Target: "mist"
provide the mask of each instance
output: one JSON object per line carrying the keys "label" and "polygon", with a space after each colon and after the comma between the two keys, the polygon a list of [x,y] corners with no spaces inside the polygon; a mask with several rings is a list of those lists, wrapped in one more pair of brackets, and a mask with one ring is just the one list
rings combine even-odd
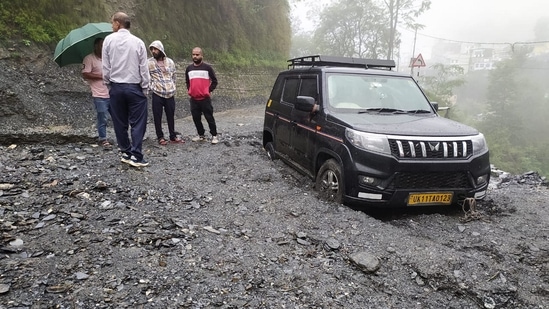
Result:
{"label": "mist", "polygon": [[417,19],[420,23],[426,26],[422,32],[432,36],[449,39],[467,41],[490,42],[508,42],[529,41],[535,39],[533,31],[537,20],[549,14],[549,1],[538,0],[513,1],[509,0],[436,0],[431,3],[431,9]]}

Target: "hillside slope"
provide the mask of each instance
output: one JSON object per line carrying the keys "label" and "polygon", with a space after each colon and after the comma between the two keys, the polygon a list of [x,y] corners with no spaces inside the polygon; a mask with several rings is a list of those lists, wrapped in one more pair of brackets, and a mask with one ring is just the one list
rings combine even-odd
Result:
{"label": "hillside slope", "polygon": [[253,0],[224,1],[219,0],[186,1],[166,0],[161,3],[143,0],[98,1],[94,0],[83,0],[76,2],[69,0],[59,0],[52,3],[48,0],[28,0],[0,3],[0,44],[10,47],[10,40],[17,42],[24,41],[27,45],[35,43],[46,43],[51,48],[72,29],[79,27],[89,22],[109,21],[115,11],[125,11],[132,19],[132,31],[146,42],[161,39],[171,56],[176,58],[186,56],[194,46],[201,46],[207,51],[210,59],[236,60],[242,62],[266,62],[285,59],[289,52],[291,36],[288,0],[271,0],[265,3]]}

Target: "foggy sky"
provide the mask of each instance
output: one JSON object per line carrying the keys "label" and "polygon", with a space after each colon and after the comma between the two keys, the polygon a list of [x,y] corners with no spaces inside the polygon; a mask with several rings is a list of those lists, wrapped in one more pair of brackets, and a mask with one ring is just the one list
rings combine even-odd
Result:
{"label": "foggy sky", "polygon": [[[406,65],[411,57],[416,57],[420,52],[427,61],[430,57],[432,46],[442,41],[433,38],[451,41],[486,43],[510,43],[530,41],[535,40],[534,29],[535,23],[540,17],[549,16],[549,0],[432,0],[431,8],[417,19],[418,23],[425,25],[424,29],[418,31],[414,50],[414,30],[397,27],[403,36],[399,55],[395,55],[395,60]],[[312,30],[312,22],[307,20],[306,12],[312,9],[317,11],[323,6],[335,0],[299,1],[292,11],[292,15],[300,20],[298,24],[301,29]]]}
{"label": "foggy sky", "polygon": [[431,9],[425,13],[418,19],[419,23],[425,24],[426,28],[421,31],[425,34],[442,38],[464,41],[487,42],[521,42],[534,40],[534,25],[541,16],[549,16],[549,0],[432,0]]}
{"label": "foggy sky", "polygon": [[[450,40],[484,42],[515,42],[530,41],[534,39],[534,26],[539,17],[549,16],[549,0],[432,0],[431,8],[416,20],[427,27],[419,32],[427,35]],[[306,14],[308,10],[317,10],[335,0],[303,0],[295,3],[291,14],[301,20],[299,26],[307,30],[311,30],[311,22],[307,20]]]}
{"label": "foggy sky", "polygon": [[410,58],[415,57],[421,53],[428,66],[432,64],[429,60],[433,45],[437,44],[446,40],[460,42],[491,43],[511,43],[531,41],[535,40],[534,27],[536,22],[540,17],[549,16],[549,0],[432,0],[431,9],[417,19],[418,23],[425,25],[424,29],[418,31],[414,55],[414,31],[398,27],[402,34],[402,41],[400,54],[394,58],[404,66],[400,68],[405,70]]}

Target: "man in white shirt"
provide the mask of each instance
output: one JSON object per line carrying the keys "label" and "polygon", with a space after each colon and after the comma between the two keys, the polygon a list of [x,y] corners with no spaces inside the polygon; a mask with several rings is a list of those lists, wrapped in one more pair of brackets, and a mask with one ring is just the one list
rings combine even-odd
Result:
{"label": "man in white shirt", "polygon": [[[130,33],[130,18],[124,12],[116,12],[112,18],[112,27],[114,32],[106,37],[102,49],[103,80],[109,87],[111,106],[111,112],[118,145],[122,153],[121,161],[136,167],[143,167],[149,164],[144,158],[142,150],[142,142],[146,131],[147,119],[147,97],[150,81],[150,77],[147,62],[147,50],[143,41]],[[131,141],[128,135],[128,126],[131,126]]]}

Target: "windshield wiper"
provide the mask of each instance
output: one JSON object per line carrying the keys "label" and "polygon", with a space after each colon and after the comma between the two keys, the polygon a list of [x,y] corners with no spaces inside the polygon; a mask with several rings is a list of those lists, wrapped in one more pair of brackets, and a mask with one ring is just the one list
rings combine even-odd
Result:
{"label": "windshield wiper", "polygon": [[405,112],[413,114],[427,113],[431,113],[431,111],[429,110],[417,109],[419,110],[409,110]]}
{"label": "windshield wiper", "polygon": [[360,110],[358,112],[359,114],[366,113],[370,113],[374,112],[381,113],[395,113],[393,114],[402,113],[407,113],[406,111],[398,109],[390,108],[378,107],[380,108],[371,108]]}

